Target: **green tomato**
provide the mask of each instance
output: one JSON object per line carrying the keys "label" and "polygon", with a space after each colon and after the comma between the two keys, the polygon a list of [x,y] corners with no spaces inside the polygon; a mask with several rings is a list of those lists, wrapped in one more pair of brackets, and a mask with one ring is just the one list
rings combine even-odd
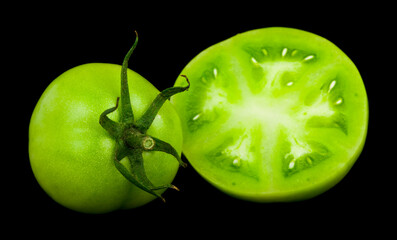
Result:
{"label": "green tomato", "polygon": [[[114,166],[115,152],[115,142],[111,135],[99,124],[99,118],[104,110],[114,106],[120,94],[120,79],[121,65],[93,63],[79,66],[65,72],[51,83],[38,101],[31,118],[29,132],[29,153],[32,170],[39,184],[54,200],[66,207],[77,211],[89,213],[103,213],[113,211],[117,209],[127,209],[141,206],[153,200],[157,197],[130,183]],[[182,134],[179,117],[169,102],[165,102],[155,118],[147,133],[172,145],[180,156],[182,144]],[[174,179],[178,169],[178,163],[172,155],[157,151],[143,152],[144,168],[148,179],[156,186],[167,185]],[[159,93],[157,89],[141,76],[131,70],[127,70],[132,109],[135,118],[139,119]],[[117,121],[120,117],[120,111],[115,111],[108,115],[110,119]],[[127,169],[131,169],[126,156],[120,162]],[[160,189],[156,193],[162,193],[166,189]]]}
{"label": "green tomato", "polygon": [[[188,95],[177,95],[171,99],[181,119],[184,138],[183,149],[184,154],[198,173],[219,189],[235,197],[260,202],[294,201],[311,198],[329,189],[341,180],[352,167],[362,150],[365,142],[368,123],[368,103],[365,87],[358,71],[352,61],[337,47],[326,39],[311,33],[300,30],[287,28],[264,28],[243,33],[210,47],[198,55],[181,72],[188,76],[192,85]],[[175,85],[181,85],[182,79],[178,78]]]}

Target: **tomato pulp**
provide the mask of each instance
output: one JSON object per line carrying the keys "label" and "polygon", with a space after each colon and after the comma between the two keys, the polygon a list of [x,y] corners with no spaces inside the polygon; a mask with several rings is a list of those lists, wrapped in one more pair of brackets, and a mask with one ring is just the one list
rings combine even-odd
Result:
{"label": "tomato pulp", "polygon": [[[329,41],[315,34],[300,30],[288,28],[264,28],[243,33],[212,46],[200,53],[184,68],[181,74],[187,75],[191,82],[190,94],[173,96],[171,100],[181,118],[183,133],[183,152],[193,167],[208,181],[221,190],[233,196],[248,200],[263,202],[303,200],[318,195],[338,183],[348,172],[362,151],[365,142],[368,124],[368,104],[366,92],[361,76],[353,63],[339,48]],[[184,78],[177,78],[175,85],[180,87],[184,82]]]}

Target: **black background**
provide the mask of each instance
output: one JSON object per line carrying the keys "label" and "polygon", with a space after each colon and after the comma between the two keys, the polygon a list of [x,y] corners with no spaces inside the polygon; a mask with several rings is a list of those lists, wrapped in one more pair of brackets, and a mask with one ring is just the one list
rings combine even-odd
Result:
{"label": "black background", "polygon": [[[23,101],[18,108],[21,132],[12,145],[18,145],[9,167],[4,171],[9,181],[4,185],[11,190],[6,198],[11,201],[5,206],[13,212],[7,219],[15,225],[34,226],[33,234],[44,234],[47,229],[56,229],[65,235],[77,229],[82,230],[89,234],[108,231],[134,233],[149,229],[149,235],[159,233],[163,237],[181,235],[181,230],[190,230],[186,238],[218,232],[222,234],[241,232],[248,235],[255,232],[268,233],[277,229],[279,234],[284,235],[291,233],[297,236],[308,236],[313,234],[313,230],[319,230],[325,236],[340,231],[384,233],[387,229],[388,216],[393,214],[391,188],[387,185],[392,177],[385,173],[392,163],[392,155],[385,150],[385,138],[379,135],[385,125],[383,107],[387,101],[385,91],[389,86],[381,81],[391,81],[385,72],[387,61],[382,54],[395,51],[389,44],[391,37],[389,27],[392,18],[388,13],[389,6],[326,4],[320,6],[300,4],[300,9],[290,5],[278,6],[248,3],[239,3],[221,6],[187,3],[171,6],[167,4],[155,5],[150,8],[120,5],[113,9],[106,6],[100,12],[89,7],[82,9],[77,5],[63,12],[64,7],[49,6],[49,10],[34,13],[15,25],[8,37],[13,54],[13,66],[7,70],[13,73],[12,82],[17,84],[11,89],[19,89],[23,86]],[[359,69],[366,87],[370,105],[370,122],[367,140],[363,152],[347,176],[333,188],[320,196],[303,202],[261,204],[248,202],[232,198],[217,190],[199,176],[191,166],[185,169],[180,169],[173,183],[180,188],[180,192],[170,190],[164,193],[167,203],[156,200],[140,208],[100,215],[83,214],[66,209],[49,198],[36,181],[30,168],[28,152],[28,126],[31,114],[40,96],[50,82],[66,70],[84,63],[99,62],[120,64],[134,40],[134,29],[139,32],[139,44],[130,61],[130,68],[139,73],[160,90],[171,86],[184,66],[195,56],[207,47],[245,31],[272,26],[292,27],[315,33],[333,42],[349,56]]]}

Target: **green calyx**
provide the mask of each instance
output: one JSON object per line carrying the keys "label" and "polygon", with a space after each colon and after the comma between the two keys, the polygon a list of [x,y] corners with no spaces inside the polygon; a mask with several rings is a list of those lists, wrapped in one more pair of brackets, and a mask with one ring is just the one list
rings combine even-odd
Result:
{"label": "green calyx", "polygon": [[[145,151],[161,151],[170,154],[176,158],[181,166],[185,167],[188,165],[183,162],[175,149],[168,143],[147,134],[146,133],[163,104],[173,95],[187,90],[191,86],[186,76],[182,75],[187,79],[188,86],[184,87],[174,87],[168,88],[158,94],[149,107],[140,119],[135,120],[131,105],[127,76],[128,62],[130,57],[138,42],[138,36],[136,31],[136,37],[135,42],[124,58],[121,73],[121,98],[117,98],[116,106],[106,110],[100,116],[99,122],[104,129],[115,139],[116,143],[114,162],[115,166],[124,177],[132,183],[143,190],[160,198],[165,201],[163,197],[154,190],[169,188],[177,190],[179,189],[171,184],[160,186],[154,186],[147,177],[145,172],[142,153]],[[116,122],[107,117],[107,115],[119,108],[119,99],[120,99],[120,109],[121,113],[120,121]],[[129,170],[119,162],[126,156],[130,162],[131,170]]]}

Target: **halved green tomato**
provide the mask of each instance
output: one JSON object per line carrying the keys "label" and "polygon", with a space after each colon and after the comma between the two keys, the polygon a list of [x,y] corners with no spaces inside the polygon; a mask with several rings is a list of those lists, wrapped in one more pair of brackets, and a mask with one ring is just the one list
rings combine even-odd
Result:
{"label": "halved green tomato", "polygon": [[[207,180],[222,191],[239,198],[262,202],[303,200],[318,195],[338,183],[348,172],[362,151],[365,141],[368,123],[368,103],[365,87],[357,69],[351,60],[334,44],[317,35],[300,30],[287,28],[265,28],[236,35],[203,51],[190,62],[181,73],[188,76],[191,82],[191,87],[188,94],[173,96],[172,101],[182,120],[184,139],[183,152],[193,167]],[[178,78],[175,85],[185,85],[185,78]]]}

